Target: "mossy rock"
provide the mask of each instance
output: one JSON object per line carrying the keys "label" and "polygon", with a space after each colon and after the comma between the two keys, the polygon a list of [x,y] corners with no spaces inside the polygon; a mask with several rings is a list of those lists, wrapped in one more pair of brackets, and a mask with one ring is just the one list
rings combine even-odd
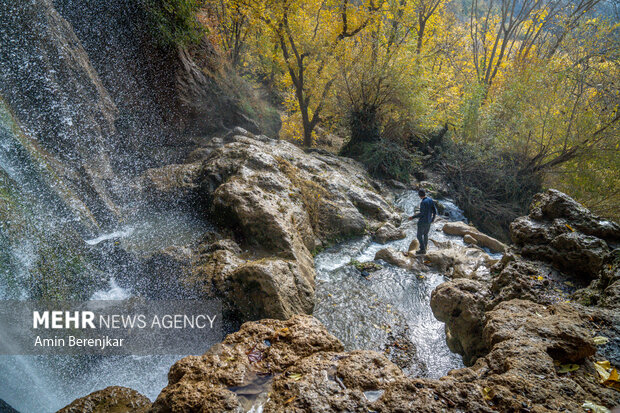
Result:
{"label": "mossy rock", "polygon": [[354,259],[352,259],[349,264],[350,265],[354,266],[358,271],[364,271],[369,273],[377,271],[383,268],[381,265],[376,263],[372,261],[362,262],[360,262]]}

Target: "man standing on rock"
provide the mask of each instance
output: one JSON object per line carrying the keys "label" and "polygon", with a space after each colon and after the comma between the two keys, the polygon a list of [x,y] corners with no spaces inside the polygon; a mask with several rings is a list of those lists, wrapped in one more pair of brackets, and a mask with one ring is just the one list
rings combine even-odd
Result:
{"label": "man standing on rock", "polygon": [[420,208],[420,212],[408,218],[410,221],[418,217],[417,230],[417,236],[420,246],[416,254],[425,254],[428,243],[428,234],[430,230],[431,224],[435,219],[437,214],[435,203],[431,198],[426,196],[426,193],[423,189],[419,189],[418,194],[421,199]]}

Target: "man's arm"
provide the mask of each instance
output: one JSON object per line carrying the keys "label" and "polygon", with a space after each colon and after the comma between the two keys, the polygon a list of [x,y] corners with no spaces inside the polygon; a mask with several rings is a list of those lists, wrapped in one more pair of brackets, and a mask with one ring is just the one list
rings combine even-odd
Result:
{"label": "man's arm", "polygon": [[432,202],[432,218],[431,222],[434,222],[435,218],[436,220],[437,210],[436,205],[434,199]]}
{"label": "man's arm", "polygon": [[409,220],[412,220],[416,218],[420,218],[422,215],[422,214],[420,211],[419,213],[409,217]]}
{"label": "man's arm", "polygon": [[411,220],[413,219],[422,217],[425,213],[426,206],[424,202],[421,202],[420,205],[420,209],[419,213],[414,215],[409,218]]}

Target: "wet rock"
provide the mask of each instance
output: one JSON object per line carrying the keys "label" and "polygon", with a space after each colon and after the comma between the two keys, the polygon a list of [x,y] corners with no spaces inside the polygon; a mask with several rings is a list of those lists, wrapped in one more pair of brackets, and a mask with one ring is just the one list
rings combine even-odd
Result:
{"label": "wet rock", "polygon": [[426,263],[434,267],[444,274],[454,278],[488,278],[489,272],[488,268],[493,261],[489,255],[479,248],[464,247],[450,242],[444,245],[436,244],[440,249],[428,251],[424,257]]}
{"label": "wet rock", "polygon": [[418,256],[416,256],[414,251],[411,251],[406,254],[400,251],[397,251],[390,247],[379,250],[375,255],[374,260],[382,260],[390,264],[403,268],[411,270],[422,270],[427,268]]}
{"label": "wet rock", "polygon": [[404,229],[395,227],[393,224],[388,222],[384,224],[377,230],[373,236],[373,239],[380,244],[384,244],[390,241],[404,239],[406,236]]}
{"label": "wet rock", "polygon": [[143,181],[144,189],[151,202],[158,206],[173,207],[182,202],[191,200],[194,195],[197,188],[196,181],[196,176],[200,168],[200,163],[188,164],[173,164],[160,168],[147,170],[143,176]]}
{"label": "wet rock", "polygon": [[146,397],[134,390],[128,388],[117,386],[112,386],[92,393],[84,397],[77,399],[67,406],[59,410],[57,413],[106,413],[115,412],[138,413],[144,413],[148,411],[151,405],[151,401]]}
{"label": "wet rock", "polygon": [[486,247],[493,251],[500,252],[504,252],[506,249],[506,245],[499,241],[487,235],[482,233],[475,228],[463,222],[457,221],[459,222],[448,222],[442,227],[443,232],[450,235],[467,236],[470,244],[474,244],[471,240],[476,240],[475,244],[484,247]]}
{"label": "wet rock", "polygon": [[[242,397],[233,391],[239,388],[248,386],[262,376],[272,376],[284,373],[284,371],[316,353],[342,352],[342,344],[333,336],[313,317],[298,315],[287,321],[265,320],[243,324],[239,331],[226,337],[222,343],[215,346],[202,356],[189,356],[176,363],[170,370],[168,387],[164,388],[153,405],[151,412],[181,412],[200,411],[237,412],[241,410]],[[265,393],[269,391],[269,384],[262,389]]]}
{"label": "wet rock", "polygon": [[[393,228],[400,223],[400,216],[379,192],[361,165],[349,159],[317,151],[307,152],[288,142],[275,140],[238,128],[221,138],[215,138],[205,145],[205,158],[190,165],[150,171],[149,176],[172,174],[170,178],[160,180],[167,193],[194,191],[194,196],[208,208],[211,217],[224,227],[231,228],[249,253],[238,259],[243,265],[236,271],[227,265],[229,272],[213,277],[214,260],[206,255],[199,260],[198,266],[208,272],[197,271],[195,278],[205,275],[204,283],[211,284],[234,306],[239,299],[238,310],[245,319],[265,317],[287,318],[294,314],[312,311],[315,271],[311,252],[328,243],[387,225],[384,230]],[[219,257],[232,264],[229,253],[221,253]],[[252,300],[248,299],[247,292],[251,292]]]}
{"label": "wet rock", "polygon": [[306,264],[305,268],[300,265],[300,261],[267,258],[242,264],[231,273],[228,280],[229,291],[227,296],[235,304],[235,308],[243,314],[246,319],[258,319],[266,313],[277,319],[286,319],[300,312],[311,314],[314,307],[314,272],[312,266]]}
{"label": "wet rock", "polygon": [[477,241],[474,237],[469,234],[465,234],[463,238],[464,242],[467,244],[473,245],[477,245]]}

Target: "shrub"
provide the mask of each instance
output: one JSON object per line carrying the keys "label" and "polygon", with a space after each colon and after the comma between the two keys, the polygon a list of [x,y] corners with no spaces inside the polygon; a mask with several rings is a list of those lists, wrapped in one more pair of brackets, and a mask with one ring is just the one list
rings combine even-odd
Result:
{"label": "shrub", "polygon": [[153,31],[154,36],[160,45],[164,47],[186,46],[199,43],[202,39],[205,33],[206,29],[198,20],[196,15],[201,6],[204,4],[204,0],[138,0],[147,11]]}
{"label": "shrub", "polygon": [[439,168],[452,193],[452,197],[479,229],[504,240],[509,239],[509,225],[517,217],[526,214],[533,195],[542,190],[542,175],[528,172],[526,166],[527,160],[515,153],[501,151],[492,147],[482,148],[477,145],[462,143],[458,144],[452,143],[444,150],[444,158]]}
{"label": "shrub", "polygon": [[402,182],[408,182],[410,178],[419,168],[421,164],[421,158],[416,154],[412,154],[400,145],[385,139],[380,139],[379,141],[370,143],[362,143],[360,154],[357,159],[365,165],[370,174],[378,178],[395,179]]}

